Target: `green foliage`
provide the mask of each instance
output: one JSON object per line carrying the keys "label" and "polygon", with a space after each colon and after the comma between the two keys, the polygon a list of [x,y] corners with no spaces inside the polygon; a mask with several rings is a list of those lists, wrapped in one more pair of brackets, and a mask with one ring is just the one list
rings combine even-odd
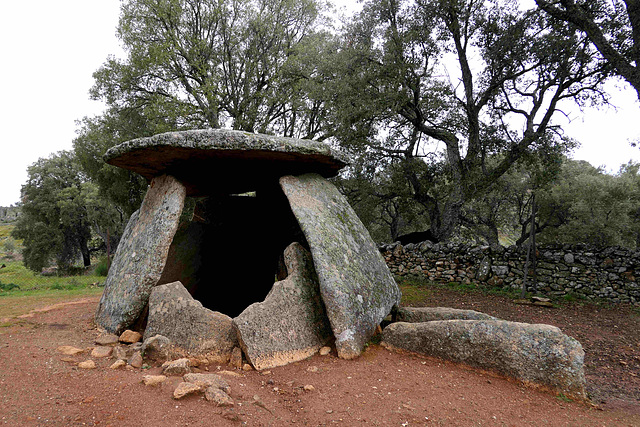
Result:
{"label": "green foliage", "polygon": [[20,289],[20,286],[17,285],[13,283],[2,283],[0,280],[0,291],[9,291],[15,289]]}
{"label": "green foliage", "polygon": [[48,290],[73,289],[85,289],[101,283],[105,279],[97,275],[83,275],[63,277],[55,276],[45,276],[38,274],[27,268],[20,261],[2,261],[7,267],[0,269],[0,283],[9,283],[17,286],[21,289],[14,288],[11,292],[14,293],[19,292],[20,294],[32,292],[43,292]]}
{"label": "green foliage", "polygon": [[94,271],[95,275],[103,277],[106,277],[108,273],[108,260],[106,257],[102,257],[95,266],[95,270]]}

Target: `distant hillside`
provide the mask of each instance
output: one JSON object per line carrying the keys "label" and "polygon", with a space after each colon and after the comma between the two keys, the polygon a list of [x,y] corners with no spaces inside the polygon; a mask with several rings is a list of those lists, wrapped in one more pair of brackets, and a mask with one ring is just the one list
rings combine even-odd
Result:
{"label": "distant hillside", "polygon": [[0,222],[13,222],[19,217],[20,213],[20,209],[21,208],[12,206],[10,207],[0,207]]}

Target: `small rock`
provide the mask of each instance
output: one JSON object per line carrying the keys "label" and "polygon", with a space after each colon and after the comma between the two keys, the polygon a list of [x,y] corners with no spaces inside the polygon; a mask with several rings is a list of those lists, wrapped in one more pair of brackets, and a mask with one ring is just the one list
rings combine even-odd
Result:
{"label": "small rock", "polygon": [[118,359],[113,364],[109,366],[109,369],[113,369],[113,370],[121,368],[125,366],[126,366],[126,362],[124,360]]}
{"label": "small rock", "polygon": [[308,373],[309,372],[313,372],[312,373],[318,372],[318,367],[316,366],[311,366],[307,368]]}
{"label": "small rock", "polygon": [[119,337],[119,341],[123,343],[131,344],[139,342],[142,338],[142,335],[138,332],[133,331],[129,330],[125,330]]}
{"label": "small rock", "polygon": [[172,350],[171,341],[167,337],[160,335],[156,335],[145,340],[142,346],[142,351],[145,359],[164,363],[166,361],[170,359],[172,354]]}
{"label": "small rock", "polygon": [[553,308],[554,306],[551,302],[539,301],[534,301],[532,305],[544,307]]}
{"label": "small rock", "polygon": [[267,370],[260,373],[260,374],[264,376],[270,375],[273,373],[269,370]]}
{"label": "small rock", "polygon": [[91,356],[97,358],[103,358],[111,356],[111,355],[113,351],[113,347],[105,346],[99,346],[94,348],[91,352]]}
{"label": "small rock", "polygon": [[141,368],[143,363],[142,354],[138,351],[136,351],[131,357],[128,361],[129,365],[135,368]]}
{"label": "small rock", "polygon": [[249,371],[253,370],[253,367],[249,364],[245,363],[242,367],[243,371]]}
{"label": "small rock", "polygon": [[96,367],[96,365],[94,361],[92,360],[87,360],[82,362],[81,362],[76,366],[81,369],[95,369]]}
{"label": "small rock", "polygon": [[315,390],[315,387],[313,385],[308,384],[307,386],[306,384],[303,388],[305,391],[310,392]]}
{"label": "small rock", "polygon": [[64,362],[70,363],[74,363],[75,365],[76,361],[76,360],[72,358],[66,357],[59,359]]}
{"label": "small rock", "polygon": [[166,381],[167,377],[163,375],[147,375],[143,376],[142,381],[145,385],[150,386],[156,386]]}
{"label": "small rock", "polygon": [[253,404],[264,409],[269,412],[273,414],[273,413],[262,401],[258,395],[254,395],[253,398]]}
{"label": "small rock", "polygon": [[113,348],[112,354],[113,358],[117,359],[118,360],[127,360],[128,358],[126,349],[122,346],[117,346]]}
{"label": "small rock", "polygon": [[101,346],[114,345],[115,345],[119,342],[119,338],[117,335],[111,334],[102,334],[96,338],[95,343]]}
{"label": "small rock", "polygon": [[194,384],[185,382],[181,382],[174,391],[173,395],[174,399],[180,399],[188,395],[194,394],[200,392],[201,388]]}
{"label": "small rock", "polygon": [[68,355],[75,355],[83,352],[85,350],[71,346],[68,346],[64,345],[66,346],[61,346],[57,348],[57,351],[63,354]]}
{"label": "small rock", "polygon": [[233,406],[234,402],[232,398],[226,393],[222,390],[214,386],[210,386],[205,391],[205,398],[209,401],[214,402],[218,406]]}
{"label": "small rock", "polygon": [[242,352],[241,348],[239,347],[234,347],[231,353],[231,356],[229,364],[234,367],[239,369],[243,367]]}
{"label": "small rock", "polygon": [[222,390],[226,393],[230,393],[230,386],[223,378],[216,374],[189,373],[183,376],[183,381],[191,383],[197,385],[203,389],[213,387]]}
{"label": "small rock", "polygon": [[168,375],[183,375],[187,374],[191,372],[190,364],[189,359],[183,358],[179,359],[165,362],[162,366],[163,370],[163,374]]}
{"label": "small rock", "polygon": [[319,353],[321,356],[325,356],[330,354],[331,352],[331,348],[327,346],[323,346],[319,351]]}
{"label": "small rock", "polygon": [[221,370],[223,371],[219,371],[218,374],[223,375],[234,377],[242,377],[242,374],[236,372],[225,370]]}

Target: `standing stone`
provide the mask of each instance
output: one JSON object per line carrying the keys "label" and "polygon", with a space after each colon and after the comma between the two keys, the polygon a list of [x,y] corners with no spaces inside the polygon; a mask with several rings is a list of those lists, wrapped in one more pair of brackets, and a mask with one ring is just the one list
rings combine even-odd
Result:
{"label": "standing stone", "polygon": [[332,183],[316,174],[306,174],[299,176],[285,176],[280,179],[280,184],[309,243],[320,284],[320,290],[336,341],[336,346],[339,357],[347,359],[358,357],[367,341],[373,336],[378,325],[400,301],[401,293],[370,235],[346,200]]}
{"label": "standing stone", "polygon": [[166,175],[153,178],[146,194],[140,210],[132,216],[118,246],[114,260],[105,283],[105,289],[96,313],[96,324],[110,333],[119,334],[138,319],[148,301],[152,289],[161,277],[170,245],[177,229],[186,194],[185,187],[173,177]]}
{"label": "standing stone", "polygon": [[456,362],[483,369],[493,370],[501,374],[524,381],[546,386],[573,397],[585,398],[584,352],[580,343],[573,338],[566,335],[557,327],[541,324],[529,324],[496,320],[446,320],[420,323],[397,322],[386,327],[383,332],[383,345],[388,348],[398,348]]}
{"label": "standing stone", "polygon": [[298,243],[293,243],[285,249],[284,258],[288,273],[287,278],[274,284],[264,302],[252,304],[233,320],[238,332],[238,338],[245,354],[252,365],[259,370],[283,365],[308,358],[315,354],[331,337],[331,328],[321,300],[318,280],[310,253]]}
{"label": "standing stone", "polygon": [[147,326],[144,333],[144,341],[156,335],[161,335],[168,338],[175,351],[194,356],[204,356],[211,362],[228,363],[232,351],[238,344],[235,330],[230,317],[203,307],[201,303],[193,298],[180,282],[175,282],[169,284],[157,286],[153,290],[149,299],[149,314]]}

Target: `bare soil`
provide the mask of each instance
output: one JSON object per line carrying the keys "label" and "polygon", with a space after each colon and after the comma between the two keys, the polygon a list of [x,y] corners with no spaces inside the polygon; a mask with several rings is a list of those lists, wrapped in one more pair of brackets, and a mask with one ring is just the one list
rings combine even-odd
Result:
{"label": "bare soil", "polygon": [[[508,299],[476,292],[464,293],[438,288],[429,296],[428,305],[475,309],[507,320],[554,324],[581,341],[586,351],[586,371],[591,403],[574,402],[488,373],[475,371],[462,366],[409,354],[390,352],[372,343],[360,358],[350,361],[338,359],[334,353],[263,372],[235,371],[239,376],[226,376],[236,405],[232,408],[219,408],[197,395],[174,401],[172,393],[180,378],[175,376],[156,388],[141,384],[142,375],[159,373],[159,368],[136,370],[109,370],[112,359],[94,359],[98,367],[92,370],[78,369],[77,363],[91,358],[89,353],[97,335],[92,320],[98,297],[86,298],[41,309],[28,317],[10,319],[0,330],[0,424],[15,426],[61,425],[124,426],[189,426],[374,425],[388,426],[456,425],[639,426],[640,415],[640,317],[634,308],[627,306],[568,305],[553,309],[516,305]],[[62,345],[76,346],[87,350],[77,356],[64,356],[55,349]],[[196,370],[214,372],[233,369],[227,366],[199,366]],[[302,389],[306,384],[314,387],[309,391]]]}

